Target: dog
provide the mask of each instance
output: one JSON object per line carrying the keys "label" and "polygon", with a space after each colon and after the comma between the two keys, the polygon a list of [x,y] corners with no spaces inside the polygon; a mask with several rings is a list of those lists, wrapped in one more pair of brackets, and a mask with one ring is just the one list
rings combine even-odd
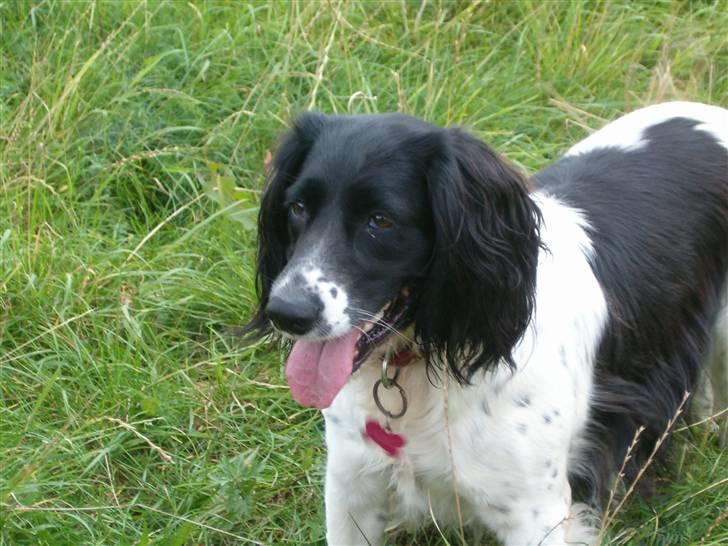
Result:
{"label": "dog", "polygon": [[577,144],[551,166],[529,178],[470,133],[460,128],[441,128],[404,114],[331,115],[304,113],[280,142],[261,201],[257,266],[259,305],[247,329],[261,336],[273,327],[295,341],[285,371],[295,401],[323,410],[328,453],[325,482],[327,540],[330,545],[382,544],[387,528],[434,519],[438,524],[488,529],[507,545],[593,543],[598,535],[594,512],[605,508],[618,471],[632,484],[663,434],[681,412],[707,360],[728,277],[728,109],[694,103],[674,102],[650,106],[623,116]]}

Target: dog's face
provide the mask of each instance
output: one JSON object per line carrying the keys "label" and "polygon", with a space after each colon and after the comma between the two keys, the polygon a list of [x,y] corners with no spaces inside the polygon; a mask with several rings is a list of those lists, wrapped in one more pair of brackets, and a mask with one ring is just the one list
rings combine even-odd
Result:
{"label": "dog's face", "polygon": [[536,251],[538,219],[521,178],[486,146],[460,130],[445,130],[405,115],[327,116],[309,113],[301,117],[279,147],[260,209],[258,271],[261,306],[251,325],[259,329],[270,323],[284,333],[298,339],[289,357],[288,376],[296,398],[304,404],[326,407],[349,376],[390,334],[412,323],[426,356],[441,355],[459,377],[464,363],[479,366],[507,357],[529,319]]}
{"label": "dog's face", "polygon": [[355,355],[356,364],[360,363],[379,339],[389,333],[388,328],[402,327],[409,316],[408,286],[424,275],[433,249],[432,218],[425,180],[428,158],[426,140],[436,138],[436,129],[412,118],[392,115],[376,117],[370,116],[331,120],[308,130],[315,130],[315,137],[295,179],[290,181],[276,205],[286,227],[282,236],[287,262],[273,282],[266,309],[269,319],[281,332],[311,340],[337,339],[355,328],[370,330],[358,340]]}

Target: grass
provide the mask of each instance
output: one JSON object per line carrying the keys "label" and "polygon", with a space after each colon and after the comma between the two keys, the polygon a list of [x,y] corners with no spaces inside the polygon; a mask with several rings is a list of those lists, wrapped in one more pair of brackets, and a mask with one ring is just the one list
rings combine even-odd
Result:
{"label": "grass", "polygon": [[[0,544],[323,544],[321,417],[292,403],[282,376],[283,351],[269,343],[245,348],[236,333],[253,309],[254,208],[266,153],[292,116],[310,107],[329,112],[407,111],[440,124],[465,124],[528,171],[537,170],[605,120],[646,103],[677,97],[728,105],[728,2],[410,2],[370,3],[77,2],[0,0]],[[677,475],[650,501],[632,497],[607,531],[611,544],[727,544],[728,461],[714,434],[696,427],[680,433],[675,447]],[[441,544],[444,539],[434,530],[395,536],[397,545]]]}

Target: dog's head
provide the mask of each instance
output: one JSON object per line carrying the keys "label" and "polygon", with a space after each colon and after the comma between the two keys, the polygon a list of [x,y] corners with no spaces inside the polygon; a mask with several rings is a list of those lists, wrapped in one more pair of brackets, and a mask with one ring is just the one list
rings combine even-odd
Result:
{"label": "dog's head", "polygon": [[511,363],[511,352],[525,330],[532,311],[539,238],[539,213],[528,194],[526,180],[487,146],[461,129],[442,129],[402,114],[336,116],[308,113],[300,117],[280,144],[260,208],[257,274],[260,306],[248,329],[262,334],[272,324],[279,330],[297,339],[289,358],[287,374],[297,401],[309,405],[326,408],[355,369],[394,332],[412,325],[417,340],[429,364],[446,363],[457,379],[466,380],[476,371],[502,362]]}

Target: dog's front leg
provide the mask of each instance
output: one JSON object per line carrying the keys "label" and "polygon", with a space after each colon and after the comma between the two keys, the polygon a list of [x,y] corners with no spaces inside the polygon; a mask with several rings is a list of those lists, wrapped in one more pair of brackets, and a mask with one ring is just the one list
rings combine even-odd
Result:
{"label": "dog's front leg", "polygon": [[385,464],[378,460],[353,424],[344,419],[339,419],[329,411],[325,411],[326,423],[326,440],[328,451],[325,487],[327,543],[331,546],[369,545],[376,546],[382,544],[387,517],[386,511],[388,496],[389,474]]}
{"label": "dog's front leg", "polygon": [[337,461],[328,456],[325,490],[327,537],[328,546],[370,545],[375,546],[383,543],[384,530],[386,522],[387,480],[383,473],[361,474],[361,467],[357,468],[350,461]]}

